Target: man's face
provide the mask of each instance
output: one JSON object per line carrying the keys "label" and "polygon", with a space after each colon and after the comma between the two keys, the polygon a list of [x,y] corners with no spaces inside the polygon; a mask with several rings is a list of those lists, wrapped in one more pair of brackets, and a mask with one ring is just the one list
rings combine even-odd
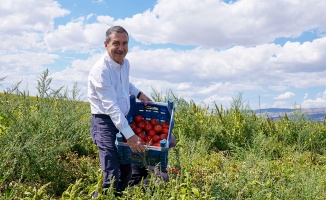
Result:
{"label": "man's face", "polygon": [[128,51],[128,37],[126,33],[112,33],[110,37],[110,41],[108,44],[105,40],[104,44],[111,59],[120,64],[124,63],[123,62],[123,60],[126,55]]}

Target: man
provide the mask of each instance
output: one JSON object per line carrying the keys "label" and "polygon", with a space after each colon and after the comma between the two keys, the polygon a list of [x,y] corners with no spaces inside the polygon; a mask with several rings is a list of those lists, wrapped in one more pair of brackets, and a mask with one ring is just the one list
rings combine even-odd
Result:
{"label": "man", "polygon": [[[92,139],[99,149],[99,155],[102,171],[103,169],[103,181],[102,188],[108,188],[112,183],[117,193],[118,194],[126,188],[131,177],[132,168],[130,164],[119,164],[117,149],[115,145],[116,135],[119,131],[124,135],[130,148],[134,152],[142,153],[144,150],[141,140],[131,129],[127,120],[125,117],[128,113],[130,108],[130,99],[129,95],[135,95],[139,100],[144,102],[145,105],[152,100],[139,90],[133,84],[129,82],[129,61],[124,57],[127,55],[129,38],[127,31],[123,27],[117,26],[113,26],[108,29],[106,33],[106,39],[104,45],[106,49],[106,53],[97,61],[91,69],[88,78],[88,97],[91,107],[92,118],[91,121],[91,131]],[[111,182],[112,178],[116,181]]]}

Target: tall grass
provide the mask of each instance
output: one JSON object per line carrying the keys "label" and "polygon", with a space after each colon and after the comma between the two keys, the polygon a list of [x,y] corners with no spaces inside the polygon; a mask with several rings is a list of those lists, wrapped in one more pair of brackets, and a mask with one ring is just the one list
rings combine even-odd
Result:
{"label": "tall grass", "polygon": [[[68,97],[67,91],[61,92],[62,88],[53,91],[50,87],[51,80],[48,76],[48,72],[46,71],[38,78],[38,96],[32,97],[18,90],[19,86],[13,86],[14,90],[8,90],[1,95],[0,122],[0,144],[1,148],[0,167],[1,183],[20,182],[28,185],[36,183],[40,185],[51,182],[51,186],[54,193],[60,193],[66,189],[67,185],[82,176],[81,171],[83,167],[77,163],[76,156],[88,155],[93,150],[88,136],[89,130],[89,123],[88,104],[80,102],[76,99]],[[76,91],[75,87],[72,92],[74,95]]]}
{"label": "tall grass", "polygon": [[[175,125],[173,133],[177,139],[177,146],[169,152],[169,168],[177,167],[181,173],[176,174],[169,170],[170,182],[165,182],[156,176],[151,176],[149,184],[126,189],[122,199],[260,199],[326,199],[326,159],[325,155],[326,141],[326,122],[314,122],[307,119],[300,111],[290,116],[285,115],[275,122],[266,117],[258,117],[243,100],[241,94],[235,98],[228,109],[216,104],[211,107],[196,104],[192,101],[187,102],[170,91],[163,94],[153,90],[152,98],[156,101],[167,102],[168,99],[173,99],[175,104]],[[89,103],[79,101],[77,85],[70,93],[62,88],[53,90],[46,70],[38,79],[38,96],[30,97],[27,92],[21,92],[18,84],[8,89],[0,97],[0,199],[89,199],[92,192],[101,187],[101,173],[97,156],[97,150],[89,135],[90,121]],[[106,195],[100,195],[99,199],[114,199],[111,187]]]}

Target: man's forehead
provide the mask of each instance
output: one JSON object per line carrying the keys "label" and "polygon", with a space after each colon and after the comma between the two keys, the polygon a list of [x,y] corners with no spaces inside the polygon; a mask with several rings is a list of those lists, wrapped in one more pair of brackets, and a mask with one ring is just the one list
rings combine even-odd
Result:
{"label": "man's forehead", "polygon": [[114,41],[128,41],[128,35],[126,33],[122,33],[114,32],[116,33],[112,33],[111,36],[111,40]]}

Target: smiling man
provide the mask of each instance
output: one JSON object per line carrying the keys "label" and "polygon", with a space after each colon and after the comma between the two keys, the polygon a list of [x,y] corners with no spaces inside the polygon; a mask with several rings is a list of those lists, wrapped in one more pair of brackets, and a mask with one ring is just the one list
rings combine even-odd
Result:
{"label": "smiling man", "polygon": [[[134,95],[146,105],[151,99],[129,82],[129,71],[130,67],[129,62],[125,57],[128,51],[128,45],[129,37],[127,32],[123,27],[117,26],[113,26],[107,30],[104,45],[106,49],[106,53],[97,61],[91,69],[88,78],[88,98],[90,103],[92,116],[91,123],[91,131],[92,139],[99,149],[99,155],[102,171],[103,169],[103,188],[109,188],[112,183],[118,196],[126,188],[131,177],[131,164],[119,164],[119,160],[117,150],[115,145],[116,135],[119,131],[124,135],[132,151],[140,153],[144,151],[144,148],[139,137],[132,131],[126,118],[130,108],[130,95]],[[112,178],[116,181],[111,182]],[[93,197],[97,196],[96,192]]]}
{"label": "smiling man", "polygon": [[[122,27],[116,27],[116,28],[112,30],[110,29],[107,31],[106,36],[107,37],[104,43],[105,46],[108,54],[112,60],[121,65],[123,64],[125,56],[127,55],[128,49],[128,45],[129,37],[127,32],[125,31],[123,31]],[[122,29],[121,30],[121,31],[118,30]]]}

